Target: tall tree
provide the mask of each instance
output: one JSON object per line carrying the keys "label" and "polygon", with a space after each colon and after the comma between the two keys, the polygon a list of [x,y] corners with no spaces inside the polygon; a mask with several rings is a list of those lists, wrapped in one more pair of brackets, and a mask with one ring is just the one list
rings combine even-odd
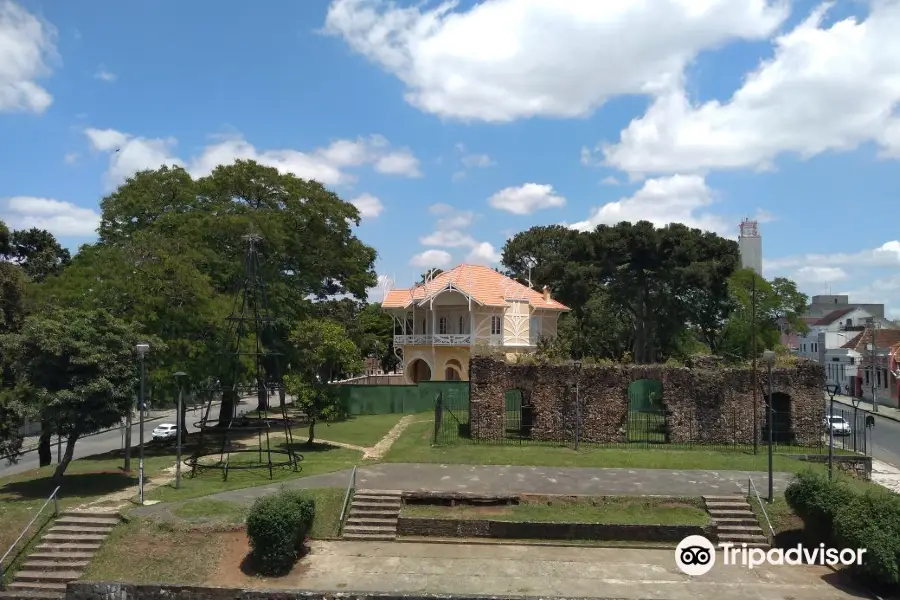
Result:
{"label": "tall tree", "polygon": [[[58,482],[72,459],[76,442],[83,436],[114,425],[133,408],[137,379],[137,373],[134,346],[141,337],[134,327],[104,311],[59,310],[28,317],[20,333],[6,334],[0,342],[16,376],[15,394],[21,399],[27,410],[45,422],[52,423],[56,433],[67,438],[65,452],[53,476]],[[162,350],[162,344],[154,340],[154,346]]]}
{"label": "tall tree", "polygon": [[309,319],[298,323],[290,336],[298,361],[286,379],[287,388],[309,420],[309,430],[308,443],[312,444],[314,440],[316,422],[339,412],[338,400],[334,390],[328,383],[344,373],[358,372],[362,367],[362,357],[358,347],[348,335],[346,328],[339,322],[328,319]]}
{"label": "tall tree", "polygon": [[7,259],[14,261],[20,266],[31,281],[40,282],[50,276],[59,274],[71,260],[71,255],[68,249],[63,248],[49,231],[33,228],[26,230],[16,230],[10,236],[10,241],[8,251],[4,253]]}

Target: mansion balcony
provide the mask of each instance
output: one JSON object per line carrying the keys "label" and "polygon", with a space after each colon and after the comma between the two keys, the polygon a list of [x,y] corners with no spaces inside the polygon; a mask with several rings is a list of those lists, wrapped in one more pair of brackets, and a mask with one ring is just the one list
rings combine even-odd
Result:
{"label": "mansion balcony", "polygon": [[411,345],[427,345],[450,346],[468,346],[472,344],[472,334],[410,334],[404,335],[394,335],[394,346]]}

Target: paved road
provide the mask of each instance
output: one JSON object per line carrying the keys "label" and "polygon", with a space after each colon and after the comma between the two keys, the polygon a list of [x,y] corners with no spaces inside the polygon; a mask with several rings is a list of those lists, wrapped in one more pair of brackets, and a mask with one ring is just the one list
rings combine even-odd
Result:
{"label": "paved road", "polygon": [[[870,412],[871,404],[861,403],[856,415],[857,425],[854,430],[862,433],[865,429],[865,417],[873,414],[875,418],[875,428],[869,432],[870,454],[877,459],[900,468],[900,422],[886,417],[880,414]],[[841,414],[853,425],[853,409],[849,398],[835,396],[835,414]],[[840,448],[853,449],[853,439],[850,435],[848,439],[836,439],[835,447]],[[857,438],[857,450],[862,451],[864,446],[861,433]]]}
{"label": "paved road", "polygon": [[[79,439],[75,446],[74,459],[82,458],[124,448],[123,442],[125,427]],[[36,450],[21,454],[16,464],[10,464],[4,460],[0,461],[0,477],[26,472],[38,468],[39,464],[38,454]],[[176,418],[173,410],[171,416],[153,421],[145,421],[144,432],[146,442],[150,440],[153,429],[162,423],[175,423]],[[189,433],[198,429],[193,425],[202,417],[202,411],[198,410],[188,410],[186,419]],[[132,447],[137,447],[139,442],[139,424],[136,418],[132,428]],[[210,414],[211,418],[218,418],[219,405],[213,405]],[[57,453],[55,442],[53,448],[53,459],[55,464]]]}

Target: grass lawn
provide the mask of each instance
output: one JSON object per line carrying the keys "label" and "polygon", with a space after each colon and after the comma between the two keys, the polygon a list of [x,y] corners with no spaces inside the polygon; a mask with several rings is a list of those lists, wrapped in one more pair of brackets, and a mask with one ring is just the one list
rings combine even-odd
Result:
{"label": "grass lawn", "polygon": [[317,439],[346,443],[368,448],[376,445],[400,420],[405,415],[401,414],[386,414],[382,415],[364,415],[354,416],[342,421],[317,423],[315,427],[315,434]]}
{"label": "grass lawn", "polygon": [[525,522],[591,523],[665,525],[704,525],[708,523],[709,517],[700,499],[604,497],[589,499],[549,499],[545,501],[523,501],[516,505],[496,506],[461,505],[453,506],[419,505],[404,505],[401,516],[411,518],[462,519]]}
{"label": "grass lawn", "polygon": [[[764,447],[757,456],[742,450],[717,451],[713,450],[675,450],[662,446],[651,448],[598,448],[587,446],[576,452],[570,448],[546,445],[519,444],[456,444],[432,447],[433,423],[429,421],[412,423],[397,440],[385,456],[384,461],[398,463],[426,463],[582,467],[631,468],[744,470],[765,471],[768,467],[768,459]],[[774,458],[774,468],[778,471],[794,472],[810,464],[776,454]]]}
{"label": "grass lawn", "polygon": [[[235,547],[235,539],[247,535],[239,529],[250,507],[234,503],[205,500],[199,500],[181,505],[174,512],[180,522],[162,524],[142,519],[136,519],[115,529],[91,561],[84,578],[97,581],[125,581],[136,583],[202,584],[211,582],[218,566]],[[316,516],[310,536],[315,539],[337,537],[340,513],[345,490],[337,488],[306,489],[302,493],[316,500]],[[123,556],[133,558],[124,561]]]}

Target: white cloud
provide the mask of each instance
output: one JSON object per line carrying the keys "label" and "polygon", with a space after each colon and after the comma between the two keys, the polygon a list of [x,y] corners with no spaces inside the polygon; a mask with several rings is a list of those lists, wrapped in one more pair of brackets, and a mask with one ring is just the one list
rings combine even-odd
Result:
{"label": "white cloud", "polygon": [[881,146],[883,155],[900,159],[900,121],[895,112],[900,96],[900,3],[895,0],[870,1],[870,14],[864,21],[849,17],[826,27],[822,22],[831,3],[820,5],[799,26],[775,39],[775,55],[746,76],[742,85],[727,102],[709,101],[699,106],[690,102],[681,80],[658,96],[646,113],[622,130],[618,144],[602,147],[606,164],[634,174],[648,174],[742,168],[770,169],[778,156],[789,153],[805,159],[828,151],[849,151],[869,141]]}
{"label": "white cloud", "polygon": [[600,182],[604,185],[611,185],[613,186],[620,185],[620,183],[615,177],[611,176],[607,176]]}
{"label": "white cloud", "polygon": [[827,283],[841,281],[848,279],[848,274],[844,269],[837,267],[828,267],[806,266],[797,270],[791,278],[798,283],[808,284],[815,283]]}
{"label": "white cloud", "polygon": [[497,192],[488,199],[489,205],[497,209],[520,215],[528,215],[542,209],[563,207],[566,203],[566,199],[555,192],[552,186],[533,183],[527,183],[518,187],[508,187]]}
{"label": "white cloud", "polygon": [[94,210],[77,206],[71,203],[53,199],[23,196],[17,196],[2,200],[2,218],[10,228],[15,230],[35,228],[48,230],[56,236],[90,236],[95,234],[100,222],[100,214]]}
{"label": "white cloud", "polygon": [[429,213],[436,215],[446,215],[450,214],[454,212],[454,208],[448,204],[442,203],[437,203],[429,206]]}
{"label": "white cloud", "polygon": [[94,78],[106,82],[113,82],[117,80],[117,75],[109,71],[102,65],[100,65],[97,70],[94,74]]}
{"label": "white cloud", "polygon": [[900,266],[900,241],[894,240],[885,243],[874,249],[868,249],[853,253],[817,254],[810,254],[791,256],[768,260],[764,260],[764,270],[776,272],[783,272],[789,269],[809,266],[822,267],[848,267],[856,269],[863,267],[895,267]]}
{"label": "white cloud", "polygon": [[77,152],[70,152],[65,154],[63,159],[64,163],[69,164],[75,164],[78,160],[80,156]]}
{"label": "white cloud", "polygon": [[[333,0],[326,16],[325,31],[342,38],[354,50],[400,79],[406,85],[406,101],[423,111],[446,117],[500,122],[537,116],[580,117],[590,114],[606,100],[618,95],[651,93],[679,78],[686,65],[701,51],[718,47],[734,39],[766,39],[788,15],[787,3],[782,0],[663,0],[640,2],[587,2],[583,0],[485,0],[466,10],[456,10],[458,2],[445,2],[426,10],[424,2],[403,8],[385,0]],[[665,23],[665,35],[660,34],[659,23]]]}
{"label": "white cloud", "polygon": [[36,83],[37,79],[48,76],[51,72],[50,64],[59,58],[56,49],[57,30],[50,24],[45,22],[10,0],[0,0],[0,112],[26,112],[41,113],[51,105],[53,99],[50,93]]}
{"label": "white cloud", "polygon": [[466,257],[466,262],[470,264],[478,264],[491,265],[495,264],[501,260],[502,256],[490,243],[484,242],[477,244]]}
{"label": "white cloud", "polygon": [[350,184],[356,181],[356,176],[346,170],[370,164],[379,172],[392,175],[419,176],[416,158],[407,150],[391,151],[387,140],[380,134],[354,140],[337,140],[327,146],[308,152],[286,149],[260,151],[239,135],[218,136],[215,142],[204,147],[200,153],[187,161],[177,157],[174,152],[177,141],[173,138],[164,139],[138,137],[111,129],[104,130],[88,128],[85,133],[94,149],[110,153],[110,163],[106,176],[108,187],[113,188],[138,171],[146,169],[155,169],[163,165],[183,165],[196,177],[208,176],[218,165],[228,165],[239,159],[252,160],[305,179],[314,179],[326,185]]}
{"label": "white cloud", "polygon": [[601,224],[611,225],[624,221],[635,222],[645,219],[660,228],[670,223],[682,223],[688,226],[727,235],[734,228],[721,218],[703,211],[714,203],[714,195],[702,177],[691,175],[676,175],[671,177],[649,180],[632,196],[608,203],[594,210],[588,219],[571,225],[574,230],[591,230]]}
{"label": "white cloud", "polygon": [[420,244],[427,246],[454,247],[473,247],[478,245],[478,242],[470,235],[458,230],[439,230],[420,238]]}
{"label": "white cloud", "polygon": [[359,211],[362,218],[376,218],[384,211],[384,206],[380,199],[368,193],[364,193],[350,201],[357,209]]}
{"label": "white cloud", "polygon": [[471,154],[463,157],[461,161],[464,166],[468,168],[486,168],[495,165],[495,162],[486,154]]}
{"label": "white cloud", "polygon": [[441,268],[451,265],[452,257],[448,252],[441,250],[433,249],[429,249],[413,256],[409,263],[413,266],[425,268]]}

